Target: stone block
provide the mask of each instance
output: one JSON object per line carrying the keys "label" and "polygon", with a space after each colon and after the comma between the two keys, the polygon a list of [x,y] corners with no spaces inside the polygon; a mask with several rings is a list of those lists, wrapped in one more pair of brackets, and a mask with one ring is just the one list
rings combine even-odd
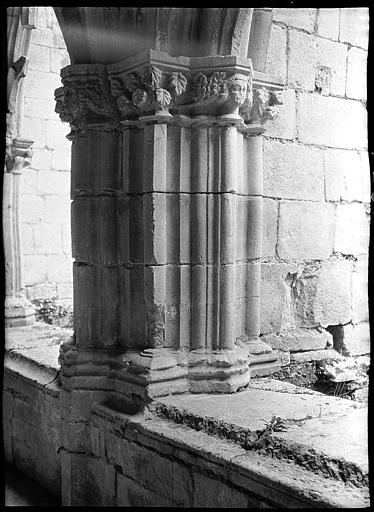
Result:
{"label": "stone block", "polygon": [[212,478],[199,472],[194,472],[193,475],[194,486],[193,491],[193,507],[214,508],[220,508],[224,507],[235,508],[247,508],[248,499],[246,494],[235,489],[220,480]]}
{"label": "stone block", "polygon": [[50,30],[53,26],[53,20],[54,14],[52,8],[50,7],[39,6],[37,9],[36,13],[37,23],[37,27],[43,27],[50,28]]}
{"label": "stone block", "polygon": [[35,226],[33,230],[34,246],[34,252],[36,253],[59,254],[62,250],[62,236],[61,229],[57,226],[50,225],[46,224],[40,224]]}
{"label": "stone block", "polygon": [[[24,103],[24,112],[25,116],[27,116],[38,119],[52,119],[56,121],[59,120],[58,114],[55,111],[55,104],[54,100],[46,99],[25,98]],[[50,98],[54,96],[49,96]]]}
{"label": "stone block", "polygon": [[369,161],[369,156],[367,151],[360,152],[361,166],[362,185],[363,187],[362,198],[365,203],[369,203],[371,199],[371,173]]}
{"label": "stone block", "polygon": [[61,150],[65,152],[71,150],[71,141],[66,139],[66,135],[70,132],[69,123],[62,123],[61,121],[47,120],[46,123],[46,144],[49,149],[57,149]]}
{"label": "stone block", "polygon": [[273,21],[281,22],[286,24],[286,25],[304,30],[308,32],[313,32],[315,25],[317,11],[316,9],[294,8],[276,8],[272,10],[273,17]]}
{"label": "stone block", "polygon": [[44,200],[42,196],[36,195],[26,194],[28,195],[20,195],[20,207],[22,218],[23,223],[31,224],[35,224],[44,220]]}
{"label": "stone block", "polygon": [[30,46],[28,58],[29,58],[29,63],[28,68],[30,71],[33,70],[48,72],[50,71],[51,50],[49,47],[32,44]]}
{"label": "stone block", "polygon": [[324,66],[331,69],[331,74],[330,94],[344,96],[345,94],[346,64],[347,48],[344,44],[320,38],[296,31],[290,31],[290,44],[288,74],[288,84],[294,87],[309,91],[315,91],[315,85],[316,71],[318,66]]}
{"label": "stone block", "polygon": [[22,133],[23,137],[33,141],[33,149],[35,148],[40,149],[46,147],[46,127],[44,119],[40,119],[24,116],[23,119],[22,129]]}
{"label": "stone block", "polygon": [[70,203],[69,199],[70,185],[70,173],[66,172],[49,170],[48,172],[42,172],[38,173],[38,188],[41,194],[60,194],[58,195],[66,194],[66,202]]}
{"label": "stone block", "polygon": [[324,153],[325,192],[327,201],[339,201],[343,200],[348,201],[363,201],[363,185],[360,154],[358,152],[349,150],[339,150],[325,148]]}
{"label": "stone block", "polygon": [[62,86],[62,84],[60,76],[49,71],[42,71],[30,70],[27,75],[26,79],[25,88],[25,98],[45,99],[46,100],[53,98],[55,89]]}
{"label": "stone block", "polygon": [[279,112],[275,119],[271,120],[266,123],[266,136],[289,140],[295,139],[296,133],[296,104],[295,91],[292,89],[286,89],[282,94],[282,105],[279,106]]}
{"label": "stone block", "polygon": [[29,167],[24,169],[21,180],[20,185],[20,195],[29,194],[36,195],[38,192],[38,171],[35,170]]}
{"label": "stone block", "polygon": [[276,253],[277,236],[278,216],[278,201],[264,198],[263,203],[264,214],[263,215],[263,230],[262,253],[263,258],[271,257],[275,257]]}
{"label": "stone block", "polygon": [[338,329],[334,335],[334,347],[337,351],[345,356],[354,356],[370,354],[370,330],[368,322],[362,322],[354,326],[350,324],[342,326]]}
{"label": "stone block", "polygon": [[268,344],[273,350],[277,350],[285,352],[299,352],[324,349],[328,346],[332,346],[332,336],[326,331],[320,332],[315,329],[293,329],[282,331],[276,334],[270,334],[262,336],[261,340]]}
{"label": "stone block", "polygon": [[353,204],[341,204],[337,205],[334,241],[334,251],[343,254],[357,256],[368,252],[369,240],[369,216],[366,212],[365,204],[351,203]]}
{"label": "stone block", "polygon": [[296,352],[291,354],[290,359],[290,363],[304,363],[314,361],[327,360],[325,359],[339,360],[342,356],[336,350],[332,349],[325,349],[323,350],[313,350],[302,352]]}
{"label": "stone block", "polygon": [[34,149],[32,155],[31,163],[31,167],[36,170],[45,170],[50,169],[51,163],[51,152],[47,149]]}
{"label": "stone block", "polygon": [[44,284],[36,285],[31,287],[27,287],[27,298],[31,301],[38,299],[42,299],[54,297],[57,295],[57,289],[56,284],[48,283],[42,283]]}
{"label": "stone block", "polygon": [[47,256],[47,277],[50,282],[61,282],[72,281],[72,264],[70,260],[61,254],[55,254]]}
{"label": "stone block", "polygon": [[104,460],[79,454],[69,454],[71,461],[71,471],[70,478],[72,506],[114,506],[116,499],[115,468]]}
{"label": "stone block", "polygon": [[324,190],[323,169],[323,152],[318,148],[306,147],[300,144],[286,143],[264,140],[264,195],[277,198],[294,199],[302,199],[318,201],[323,199]]}
{"label": "stone block", "polygon": [[32,230],[33,225],[27,224],[22,224],[21,227],[21,236],[22,250],[23,254],[32,254],[34,253],[34,249],[33,228]]}
{"label": "stone block", "polygon": [[297,267],[282,263],[262,263],[261,268],[261,333],[264,334],[271,332],[277,332],[283,327],[287,327],[293,323],[291,304],[291,299],[290,288],[286,280],[287,276],[291,273],[297,271]]}
{"label": "stone block", "polygon": [[172,501],[161,496],[157,493],[152,492],[135,481],[121,474],[117,474],[116,499],[116,506],[135,507],[168,507],[173,506]]}
{"label": "stone block", "polygon": [[69,55],[66,49],[55,48],[51,48],[50,71],[54,73],[60,73],[61,69],[70,64],[70,60]]}
{"label": "stone block", "polygon": [[315,203],[300,201],[281,201],[279,215],[278,246],[278,254],[281,259],[290,261],[304,259],[324,259],[329,257],[332,251],[333,239],[333,220],[334,206],[327,203]]}
{"label": "stone block", "polygon": [[369,11],[367,7],[362,7],[360,8],[344,8],[340,9],[340,23],[339,40],[367,50],[368,45],[369,25]]}
{"label": "stone block", "polygon": [[66,224],[61,226],[62,234],[62,246],[63,246],[62,250],[65,255],[69,257],[72,257],[72,250],[71,231],[70,224]]}
{"label": "stone block", "polygon": [[71,154],[70,149],[68,146],[67,148],[62,150],[58,149],[56,149],[51,152],[51,167],[56,170],[60,170],[70,171],[71,167]]}
{"label": "stone block", "polygon": [[39,27],[32,32],[32,44],[39,45],[49,47],[49,48],[58,47],[58,34],[53,30],[49,28],[45,27]]}
{"label": "stone block", "polygon": [[316,284],[315,296],[312,302],[311,314],[313,314],[315,322],[324,327],[331,325],[344,324],[352,320],[352,291],[351,286],[352,262],[348,260],[338,260],[334,261],[323,262],[318,275],[318,280]]}
{"label": "stone block", "polygon": [[280,26],[272,25],[271,29],[265,66],[265,70],[272,75],[284,80],[286,79],[287,71],[287,33],[285,28]]}
{"label": "stone block", "polygon": [[320,36],[335,40],[338,40],[339,36],[339,19],[340,13],[338,8],[320,8],[318,11],[318,23],[317,34]]}
{"label": "stone block", "polygon": [[366,100],[367,94],[367,52],[358,48],[352,47],[348,50],[347,76],[346,87],[346,97],[362,100]]}
{"label": "stone block", "polygon": [[299,98],[298,121],[299,138],[302,143],[313,144],[338,148],[357,149],[367,148],[367,113],[365,108],[361,103],[351,100],[322,96],[315,94],[300,94]]}
{"label": "stone block", "polygon": [[70,202],[69,198],[65,195],[59,195],[55,194],[46,196],[45,201],[45,221],[48,223],[65,224],[69,221],[70,215]]}
{"label": "stone block", "polygon": [[352,284],[352,295],[353,323],[365,322],[369,321],[368,287],[368,260],[367,256],[361,256],[353,263]]}

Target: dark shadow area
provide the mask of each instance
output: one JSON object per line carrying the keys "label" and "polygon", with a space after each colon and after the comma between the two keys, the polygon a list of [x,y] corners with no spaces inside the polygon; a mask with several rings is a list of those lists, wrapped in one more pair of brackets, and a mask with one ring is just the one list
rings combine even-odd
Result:
{"label": "dark shadow area", "polygon": [[13,466],[6,464],[5,467],[5,506],[61,506],[59,499],[43,488],[37,483],[21,472]]}

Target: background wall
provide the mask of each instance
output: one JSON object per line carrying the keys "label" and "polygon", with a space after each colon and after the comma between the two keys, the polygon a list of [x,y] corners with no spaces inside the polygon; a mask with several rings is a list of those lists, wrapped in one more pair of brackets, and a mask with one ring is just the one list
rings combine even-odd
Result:
{"label": "background wall", "polygon": [[[368,36],[368,8],[327,9],[273,9],[273,18],[266,71],[282,78],[286,83],[285,101],[279,118],[269,128],[264,141],[264,235],[262,277],[262,333],[274,332],[286,327],[313,327],[364,322],[368,320],[367,277],[369,231],[370,179],[367,149],[366,102],[366,67]],[[323,73],[331,76],[331,82],[322,93],[316,90],[316,77],[321,67],[330,68]],[[365,344],[368,340],[368,330],[360,326]]]}
{"label": "background wall", "polygon": [[55,111],[54,90],[61,86],[60,69],[70,63],[63,37],[52,7],[37,7],[36,29],[31,30],[31,39],[28,70],[25,79],[24,116],[22,136],[34,140],[31,167],[24,170],[21,191],[22,233],[24,260],[24,273],[27,296],[30,300],[57,298],[57,304],[67,305],[72,303],[72,269],[70,223],[70,142],[65,138],[70,129],[67,124],[62,123]]}

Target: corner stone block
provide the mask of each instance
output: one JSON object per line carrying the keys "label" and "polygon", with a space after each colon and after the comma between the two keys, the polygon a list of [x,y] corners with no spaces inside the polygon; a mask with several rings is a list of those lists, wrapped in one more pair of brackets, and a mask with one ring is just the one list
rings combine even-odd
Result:
{"label": "corner stone block", "polygon": [[278,243],[278,254],[281,259],[288,261],[304,259],[327,259],[332,253],[334,213],[334,205],[323,203],[314,203],[298,201],[281,201],[280,205]]}
{"label": "corner stone block", "polygon": [[366,212],[365,204],[353,203],[351,204],[341,204],[337,205],[336,216],[336,221],[334,241],[334,251],[346,255],[350,255],[357,256],[368,252],[369,242],[369,216]]}
{"label": "corner stone block", "polygon": [[315,94],[300,94],[299,98],[298,119],[299,138],[302,143],[319,145],[345,149],[361,149],[367,147],[367,115],[366,108],[359,102],[352,100],[322,96]]}
{"label": "corner stone block", "polygon": [[271,197],[289,199],[302,199],[318,201],[323,199],[324,191],[323,168],[323,153],[321,149],[293,143],[283,143],[276,141],[264,140],[264,195]]}

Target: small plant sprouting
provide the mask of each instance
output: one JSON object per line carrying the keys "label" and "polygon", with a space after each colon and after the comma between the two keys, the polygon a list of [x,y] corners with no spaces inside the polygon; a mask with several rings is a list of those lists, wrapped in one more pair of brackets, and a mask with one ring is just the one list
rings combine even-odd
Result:
{"label": "small plant sprouting", "polygon": [[262,420],[265,424],[266,426],[265,430],[269,432],[275,431],[276,432],[283,431],[287,431],[288,427],[286,424],[285,419],[284,421],[281,417],[274,415],[273,415],[270,421]]}

